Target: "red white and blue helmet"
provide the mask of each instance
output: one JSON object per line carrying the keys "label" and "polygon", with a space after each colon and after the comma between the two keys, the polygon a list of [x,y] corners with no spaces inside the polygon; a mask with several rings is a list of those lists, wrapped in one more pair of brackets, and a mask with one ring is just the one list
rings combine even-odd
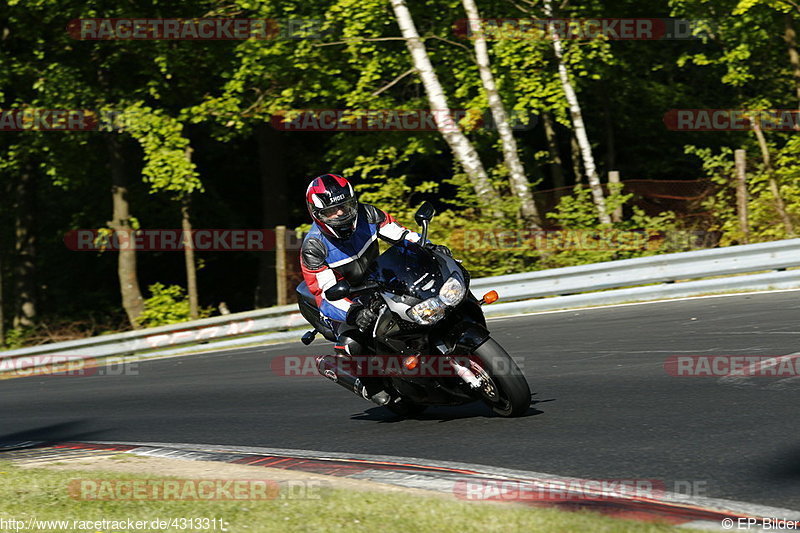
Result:
{"label": "red white and blue helmet", "polygon": [[341,239],[348,239],[356,229],[358,210],[358,203],[352,186],[344,177],[334,174],[324,174],[313,179],[306,190],[306,201],[309,212],[313,220],[326,235]]}

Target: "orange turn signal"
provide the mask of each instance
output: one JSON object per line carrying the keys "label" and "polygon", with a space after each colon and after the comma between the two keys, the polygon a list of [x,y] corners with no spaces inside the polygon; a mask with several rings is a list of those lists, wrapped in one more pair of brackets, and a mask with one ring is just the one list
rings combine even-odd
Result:
{"label": "orange turn signal", "polygon": [[498,293],[494,290],[487,292],[483,297],[482,301],[486,304],[490,304],[495,302],[499,298]]}
{"label": "orange turn signal", "polygon": [[414,370],[418,365],[419,361],[419,357],[415,355],[414,356],[410,356],[405,358],[403,361],[404,366],[409,370]]}

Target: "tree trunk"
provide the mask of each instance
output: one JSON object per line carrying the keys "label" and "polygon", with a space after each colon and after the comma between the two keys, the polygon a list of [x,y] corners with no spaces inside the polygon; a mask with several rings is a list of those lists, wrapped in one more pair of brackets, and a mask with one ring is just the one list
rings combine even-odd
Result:
{"label": "tree trunk", "polygon": [[770,190],[775,200],[775,206],[786,232],[789,237],[794,237],[795,233],[793,224],[786,210],[785,204],[781,196],[771,163],[771,159],[765,137],[758,122],[758,117],[752,117],[751,122],[760,148],[765,169],[767,175]]}
{"label": "tree trunk", "polygon": [[573,172],[575,177],[575,185],[583,184],[584,179],[584,175],[581,164],[581,152],[576,138],[574,132],[570,132],[570,152]]}
{"label": "tree trunk", "polygon": [[437,128],[449,146],[455,157],[466,173],[476,193],[480,205],[498,218],[504,216],[499,208],[500,197],[490,181],[476,150],[464,134],[452,114],[442,87],[430,61],[425,45],[420,38],[411,15],[404,0],[390,0],[399,26],[416,69],[424,86]]}
{"label": "tree trunk", "polygon": [[[266,124],[257,125],[255,132],[258,149],[261,187],[262,228],[268,230],[274,230],[277,225],[285,225],[288,221],[290,200],[288,196],[288,189],[284,162],[285,152],[282,134]],[[275,305],[277,298],[276,275],[276,254],[274,250],[259,252],[258,283],[255,296],[255,307],[260,308]]]}
{"label": "tree trunk", "polygon": [[798,55],[796,40],[796,33],[793,27],[793,21],[792,17],[789,13],[785,13],[785,29],[784,38],[787,44],[789,57],[795,84],[796,97],[800,106],[800,55]]}
{"label": "tree trunk", "polygon": [[[569,106],[576,139],[580,149],[588,181],[591,188],[593,198],[600,222],[604,224],[610,224],[611,220],[605,206],[605,200],[599,176],[597,172],[595,162],[591,151],[591,147],[583,120],[580,106],[575,92],[570,80],[563,58],[563,52],[560,38],[554,26],[550,23],[549,31],[558,65],[559,76]],[[552,19],[552,0],[543,0],[543,6],[547,17]]]}
{"label": "tree trunk", "polygon": [[541,114],[546,140],[551,161],[550,165],[553,187],[557,189],[565,187],[566,183],[563,171],[563,163],[560,156],[556,131],[549,113],[543,112]]}
{"label": "tree trunk", "polygon": [[189,298],[190,316],[193,320],[199,318],[197,274],[192,235],[192,226],[190,218],[190,213],[191,197],[188,195],[181,199],[182,230],[184,241],[184,253],[187,281],[187,290]]}
{"label": "tree trunk", "polygon": [[471,26],[473,45],[475,50],[478,68],[483,88],[486,92],[488,102],[502,145],[504,160],[509,172],[509,179],[511,187],[519,202],[522,215],[528,225],[535,229],[541,229],[541,218],[537,209],[528,179],[519,157],[517,145],[511,129],[503,103],[499,95],[493,74],[491,70],[487,43],[480,29],[480,16],[475,0],[461,0]]}
{"label": "tree trunk", "polygon": [[13,327],[27,327],[35,324],[37,312],[36,267],[35,261],[36,251],[36,236],[35,232],[36,212],[36,177],[35,172],[31,165],[27,163],[20,174],[16,186],[15,233],[15,251],[16,255],[15,274],[14,314]]}
{"label": "tree trunk", "polygon": [[[188,194],[181,198],[181,210],[182,230],[184,242],[184,253],[187,281],[187,290],[189,299],[190,311],[190,316],[193,320],[199,318],[197,273],[192,234],[192,227],[190,215],[191,211],[191,196]],[[185,148],[185,157],[191,164],[193,150],[190,145]]]}
{"label": "tree trunk", "polygon": [[[132,231],[128,189],[127,169],[121,141],[116,136],[109,134],[107,138],[107,145],[109,153],[112,184],[111,188],[113,205],[112,219],[109,223],[109,227],[114,231],[124,233],[132,241]],[[123,307],[133,328],[138,328],[138,318],[144,308],[144,304],[137,277],[137,260],[135,247],[121,247],[118,253],[118,275]]]}
{"label": "tree trunk", "polygon": [[3,270],[3,264],[2,249],[0,249],[0,347],[5,347],[5,323],[3,289],[3,283],[4,279]]}

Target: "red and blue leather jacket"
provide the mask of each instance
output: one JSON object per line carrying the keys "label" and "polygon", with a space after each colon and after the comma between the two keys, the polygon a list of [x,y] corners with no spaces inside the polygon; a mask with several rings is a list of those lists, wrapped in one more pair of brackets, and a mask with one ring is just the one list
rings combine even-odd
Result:
{"label": "red and blue leather jacket", "polygon": [[315,223],[304,239],[301,250],[300,258],[302,273],[309,289],[315,297],[317,305],[323,315],[336,322],[344,322],[352,301],[348,298],[335,301],[328,301],[323,292],[344,278],[352,285],[360,284],[370,265],[379,254],[378,238],[395,245],[402,245],[406,242],[417,242],[421,236],[397,223],[391,215],[371,205],[359,203],[356,228],[353,234],[347,239],[339,239],[326,235]]}

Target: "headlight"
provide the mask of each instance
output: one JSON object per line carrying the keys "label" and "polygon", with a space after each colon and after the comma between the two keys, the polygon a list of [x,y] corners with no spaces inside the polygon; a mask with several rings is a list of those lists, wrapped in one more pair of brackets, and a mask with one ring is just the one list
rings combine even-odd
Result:
{"label": "headlight", "polygon": [[433,297],[415,305],[407,311],[408,316],[421,325],[429,325],[434,323],[441,319],[445,313],[446,307],[442,301],[437,297]]}
{"label": "headlight", "polygon": [[444,284],[439,291],[439,297],[443,303],[450,306],[454,306],[461,302],[465,295],[466,291],[464,286],[458,278],[452,275]]}

